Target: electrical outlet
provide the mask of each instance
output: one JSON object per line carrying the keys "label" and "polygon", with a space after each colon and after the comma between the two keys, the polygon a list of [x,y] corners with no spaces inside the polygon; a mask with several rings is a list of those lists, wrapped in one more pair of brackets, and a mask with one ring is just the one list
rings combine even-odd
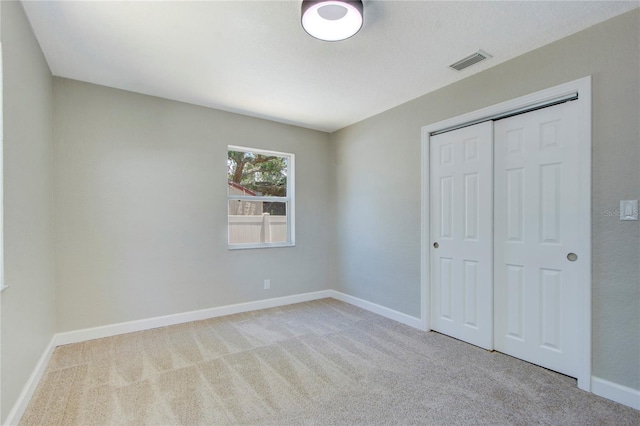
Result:
{"label": "electrical outlet", "polygon": [[270,279],[265,279],[264,282],[264,289],[266,290],[270,289]]}

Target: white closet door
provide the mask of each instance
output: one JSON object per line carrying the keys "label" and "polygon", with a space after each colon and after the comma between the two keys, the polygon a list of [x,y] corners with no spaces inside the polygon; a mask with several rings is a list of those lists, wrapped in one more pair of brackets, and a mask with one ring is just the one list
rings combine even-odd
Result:
{"label": "white closet door", "polygon": [[493,325],[492,236],[493,232],[492,193],[493,189],[492,170],[493,123],[486,122],[431,137],[430,142],[430,201],[431,205],[430,222],[431,247],[430,251],[431,277],[431,328],[437,331],[487,349],[493,349]]}
{"label": "white closet door", "polygon": [[495,214],[495,247],[494,264],[495,286],[495,349],[502,352],[574,377],[578,374],[579,347],[578,304],[579,268],[589,266],[579,258],[585,251],[579,247],[579,192],[578,134],[577,106],[572,101],[495,122]]}

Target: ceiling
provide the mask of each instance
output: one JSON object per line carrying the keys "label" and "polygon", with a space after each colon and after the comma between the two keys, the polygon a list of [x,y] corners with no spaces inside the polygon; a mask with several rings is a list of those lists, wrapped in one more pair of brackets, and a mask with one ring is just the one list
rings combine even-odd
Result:
{"label": "ceiling", "polygon": [[[329,132],[337,130],[639,6],[640,1],[552,1],[478,2],[392,1],[364,0],[364,27],[353,38],[340,42],[323,42],[308,36],[300,26],[300,1],[237,1],[24,1],[23,5],[51,70],[54,75]],[[447,66],[480,49],[494,56],[460,72],[452,70]]]}

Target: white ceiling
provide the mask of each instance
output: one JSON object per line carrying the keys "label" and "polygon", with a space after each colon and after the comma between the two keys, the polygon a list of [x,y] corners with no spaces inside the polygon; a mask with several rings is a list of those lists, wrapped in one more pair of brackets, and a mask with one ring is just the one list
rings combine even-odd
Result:
{"label": "white ceiling", "polygon": [[[390,1],[364,0],[365,20],[362,30],[350,40],[332,43],[319,41],[307,35],[300,25],[300,1],[237,1],[24,1],[23,5],[53,74],[59,76],[326,131],[333,131],[354,123],[639,6],[640,1],[556,1],[478,2]],[[494,56],[459,73],[447,66],[481,48]]]}

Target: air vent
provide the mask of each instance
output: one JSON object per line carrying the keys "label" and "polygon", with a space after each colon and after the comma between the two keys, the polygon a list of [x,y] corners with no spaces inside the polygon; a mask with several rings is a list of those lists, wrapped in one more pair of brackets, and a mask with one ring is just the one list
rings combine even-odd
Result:
{"label": "air vent", "polygon": [[489,54],[481,50],[480,50],[475,53],[451,65],[450,64],[450,68],[460,71],[464,69],[481,61],[491,57]]}

